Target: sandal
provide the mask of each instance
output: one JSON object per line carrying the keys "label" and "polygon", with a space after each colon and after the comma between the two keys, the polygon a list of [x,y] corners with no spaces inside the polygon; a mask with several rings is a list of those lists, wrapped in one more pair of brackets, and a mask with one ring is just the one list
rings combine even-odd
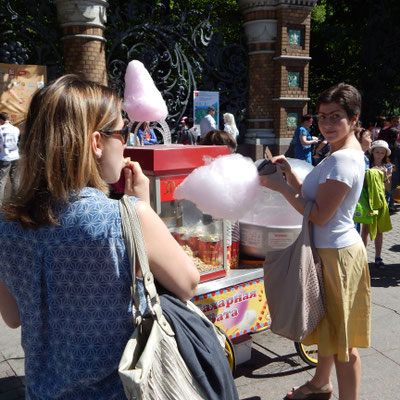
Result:
{"label": "sandal", "polygon": [[[308,381],[306,383],[298,387],[292,388],[292,392],[291,397],[286,396],[284,400],[329,400],[332,394],[332,390],[329,390],[330,383],[319,388],[313,385]],[[312,393],[304,393],[301,388],[306,388]]]}

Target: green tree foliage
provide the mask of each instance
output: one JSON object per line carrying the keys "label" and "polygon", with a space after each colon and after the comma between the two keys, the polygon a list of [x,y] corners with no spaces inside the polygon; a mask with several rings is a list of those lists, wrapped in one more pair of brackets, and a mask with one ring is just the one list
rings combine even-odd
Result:
{"label": "green tree foliage", "polygon": [[362,118],[365,124],[379,115],[399,113],[400,109],[400,54],[397,50],[400,44],[400,25],[397,18],[400,13],[400,2],[396,0],[321,0],[313,11],[311,29],[310,97],[312,106],[320,93],[331,85],[340,82],[346,82],[358,87],[363,96],[363,109]]}

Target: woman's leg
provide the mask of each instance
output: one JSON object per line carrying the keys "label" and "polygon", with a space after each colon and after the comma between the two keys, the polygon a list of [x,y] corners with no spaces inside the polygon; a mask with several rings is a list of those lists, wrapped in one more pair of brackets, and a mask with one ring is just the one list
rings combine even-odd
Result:
{"label": "woman's leg", "polygon": [[[318,361],[315,373],[313,378],[308,382],[317,388],[323,388],[323,391],[332,391],[332,386],[330,382],[330,378],[331,374],[334,364],[334,356],[330,356],[326,357],[318,356]],[[303,386],[299,389],[302,393],[307,394],[311,393],[311,390],[305,386]],[[293,392],[292,390],[287,394],[289,399],[290,399]]]}
{"label": "woman's leg", "polygon": [[361,373],[361,362],[359,354],[357,348],[350,348],[349,351],[349,362],[340,362],[335,357],[335,364],[339,390],[339,400],[357,400],[360,383]]}

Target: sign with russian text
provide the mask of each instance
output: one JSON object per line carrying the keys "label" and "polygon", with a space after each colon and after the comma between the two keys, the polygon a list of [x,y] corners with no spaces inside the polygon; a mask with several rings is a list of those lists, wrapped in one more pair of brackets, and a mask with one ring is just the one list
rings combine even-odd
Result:
{"label": "sign with russian text", "polygon": [[196,304],[213,323],[223,329],[231,339],[249,333],[267,328],[270,324],[270,319],[264,287],[264,279],[258,279],[240,284],[195,297],[192,301]]}

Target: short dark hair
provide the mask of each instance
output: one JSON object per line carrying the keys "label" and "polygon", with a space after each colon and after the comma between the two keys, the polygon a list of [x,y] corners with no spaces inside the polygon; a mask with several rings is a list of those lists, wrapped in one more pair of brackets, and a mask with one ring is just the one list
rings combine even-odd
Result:
{"label": "short dark hair", "polygon": [[216,111],[214,107],[212,106],[210,106],[207,108],[207,112],[214,111]]}
{"label": "short dark hair", "polygon": [[325,90],[319,97],[316,103],[316,109],[318,113],[321,105],[322,104],[336,103],[342,107],[345,111],[349,119],[353,119],[356,115],[360,115],[361,111],[361,96],[359,92],[356,88],[351,85],[343,83],[339,83]]}
{"label": "short dark hair", "polygon": [[0,120],[7,121],[9,120],[9,114],[5,112],[1,112],[0,115]]}
{"label": "short dark hair", "polygon": [[313,119],[313,115],[311,114],[305,114],[307,115],[303,115],[301,119],[302,122],[309,121]]}

